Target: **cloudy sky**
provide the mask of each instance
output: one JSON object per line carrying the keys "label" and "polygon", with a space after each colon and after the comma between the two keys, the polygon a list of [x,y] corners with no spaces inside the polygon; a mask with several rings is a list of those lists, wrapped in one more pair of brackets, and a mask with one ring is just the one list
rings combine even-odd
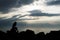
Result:
{"label": "cloudy sky", "polygon": [[0,0],[0,30],[1,30],[5,31],[10,29],[12,26],[13,22],[17,21],[17,26],[20,32],[21,31],[28,29],[34,30],[37,34],[37,32],[42,32],[42,31],[46,33],[47,32],[51,31],[52,30],[59,30],[60,28],[60,0]]}

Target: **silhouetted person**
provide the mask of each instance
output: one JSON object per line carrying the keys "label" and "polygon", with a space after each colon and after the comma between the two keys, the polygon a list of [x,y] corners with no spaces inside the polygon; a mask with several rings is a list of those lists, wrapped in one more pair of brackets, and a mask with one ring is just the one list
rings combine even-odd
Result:
{"label": "silhouetted person", "polygon": [[18,30],[16,26],[17,24],[17,22],[14,22],[12,26],[11,30],[7,31],[7,33],[6,33],[2,31],[0,31],[0,40],[60,40],[60,30],[58,31],[51,31],[49,34],[48,32],[45,36],[44,32],[40,32],[37,34],[34,33],[34,31],[27,29],[29,30],[23,31],[18,33]]}
{"label": "silhouetted person", "polygon": [[16,26],[17,24],[17,22],[14,22],[11,30],[13,32],[18,32],[18,30]]}
{"label": "silhouetted person", "polygon": [[14,22],[13,25],[14,28],[17,24],[17,22]]}
{"label": "silhouetted person", "polygon": [[14,22],[10,31],[7,31],[7,36],[8,34],[7,38],[9,38],[11,40],[17,40],[18,38],[18,30],[16,26],[17,24],[17,22]]}

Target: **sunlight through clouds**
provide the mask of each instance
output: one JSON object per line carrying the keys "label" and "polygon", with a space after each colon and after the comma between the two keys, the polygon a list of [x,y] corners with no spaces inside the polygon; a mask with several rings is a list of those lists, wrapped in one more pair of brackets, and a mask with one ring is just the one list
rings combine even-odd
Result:
{"label": "sunlight through clouds", "polygon": [[[59,30],[60,27],[59,26],[60,26],[60,15],[58,16],[55,15],[55,14],[60,14],[60,5],[54,5],[54,4],[53,5],[47,5],[47,2],[52,1],[52,0],[34,0],[34,1],[31,0],[32,2],[30,2],[30,0],[29,1],[25,3],[22,1],[22,3],[20,4],[20,0],[19,0],[19,3],[17,2],[17,4],[16,5],[14,4],[15,6],[18,4],[18,6],[17,7],[15,7],[11,4],[12,5],[12,8],[9,8],[9,11],[7,11],[7,13],[2,13],[2,11],[0,12],[0,22],[2,22],[0,23],[1,25],[0,25],[3,30],[5,28],[5,30],[9,29],[10,28],[10,24],[12,24],[12,22],[17,21],[18,24],[17,27],[20,28],[22,30],[23,29],[23,30],[26,30],[26,29],[32,29],[32,30],[35,30],[36,32],[43,31],[47,32],[51,30]],[[4,25],[7,25],[7,27],[6,28],[4,27]],[[28,25],[28,27],[27,26],[25,27],[24,24]],[[37,10],[33,12],[33,13],[30,11]],[[32,14],[36,16],[31,16]],[[8,22],[10,23],[7,25]],[[21,23],[22,27],[20,26]],[[34,27],[35,24],[36,26]],[[35,13],[37,13],[35,14]],[[3,25],[3,24],[5,24]],[[46,25],[44,26],[44,25]],[[37,26],[39,26],[37,27]],[[50,26],[52,26],[50,27]],[[40,27],[38,28],[38,27]],[[29,3],[28,2],[29,2]],[[28,3],[28,4],[27,3]],[[20,5],[19,5],[20,4]],[[21,5],[21,6],[20,6]],[[5,7],[4,7],[5,8]],[[33,14],[34,13],[34,14]],[[40,14],[40,15],[39,15]],[[53,15],[52,14],[53,14]],[[39,15],[39,16],[38,16]],[[52,16],[51,15],[52,15]],[[53,16],[54,15],[54,16]],[[1,23],[2,23],[2,24]],[[55,27],[54,26],[55,26]],[[2,27],[3,27],[3,28]],[[54,29],[53,29],[54,28]]]}

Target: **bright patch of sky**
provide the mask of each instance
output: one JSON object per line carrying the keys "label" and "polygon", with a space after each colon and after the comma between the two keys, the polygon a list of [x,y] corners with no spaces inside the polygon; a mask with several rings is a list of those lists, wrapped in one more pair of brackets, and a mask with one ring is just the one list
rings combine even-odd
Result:
{"label": "bright patch of sky", "polygon": [[[7,14],[0,14],[0,18],[3,18],[4,16],[4,19],[12,18],[14,15],[18,15],[17,18],[20,16],[26,15],[28,15],[21,18],[20,17],[17,21],[21,19],[23,19],[25,22],[30,24],[33,23],[33,24],[36,23],[44,23],[55,24],[60,23],[59,19],[60,21],[59,17],[60,19],[60,16],[55,16],[51,17],[45,16],[40,16],[38,17],[28,16],[32,13],[27,12],[30,11],[35,10],[39,10],[44,13],[53,14],[60,14],[60,5],[56,6],[57,5],[49,6],[45,4],[47,1],[47,0],[35,0],[34,2],[28,5],[24,5],[18,8],[12,8],[10,13],[9,11]],[[48,32],[46,31],[49,30],[47,31],[52,30],[56,30],[56,28],[52,29],[52,26],[51,29],[47,28],[48,29],[43,28],[40,29],[40,30],[37,28],[30,28],[29,26],[29,29],[32,29],[36,31],[41,31],[39,30],[44,31]],[[33,19],[31,20],[27,20],[28,19]],[[51,0],[48,0],[49,1]],[[1,13],[1,12],[0,11],[0,13]],[[33,20],[34,19],[36,20]],[[26,29],[27,29],[27,28],[26,27]],[[57,27],[57,29],[58,29],[58,28]],[[24,28],[24,30],[25,30],[25,29]],[[24,20],[24,19],[25,19],[25,20]]]}

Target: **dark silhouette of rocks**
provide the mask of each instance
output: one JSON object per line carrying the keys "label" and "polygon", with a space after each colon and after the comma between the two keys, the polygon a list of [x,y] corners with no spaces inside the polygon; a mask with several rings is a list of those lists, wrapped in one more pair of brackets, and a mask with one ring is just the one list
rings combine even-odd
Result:
{"label": "dark silhouette of rocks", "polygon": [[35,35],[34,31],[27,29],[29,30],[19,32],[16,26],[17,24],[18,23],[14,22],[12,27],[10,31],[9,29],[6,33],[2,31],[0,31],[0,40],[60,40],[60,30],[58,31],[51,31],[50,33],[44,34],[44,32],[40,32],[36,34]]}

